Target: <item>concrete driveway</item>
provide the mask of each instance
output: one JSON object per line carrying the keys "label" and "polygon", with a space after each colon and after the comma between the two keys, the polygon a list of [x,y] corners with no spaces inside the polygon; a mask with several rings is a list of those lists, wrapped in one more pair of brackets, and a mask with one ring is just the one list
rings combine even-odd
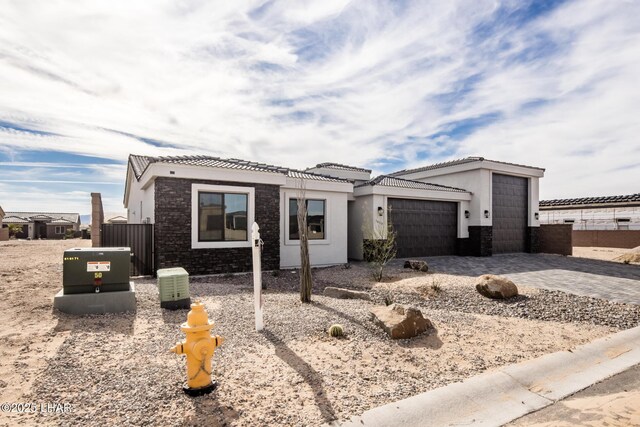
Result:
{"label": "concrete driveway", "polygon": [[520,253],[495,255],[491,257],[465,257],[451,256],[422,258],[428,262],[431,271],[468,276],[478,276],[484,274],[493,274],[506,276],[518,284],[553,290],[559,290],[575,294],[601,298],[618,302],[640,304],[640,266],[623,264],[605,261],[546,254],[529,254]]}

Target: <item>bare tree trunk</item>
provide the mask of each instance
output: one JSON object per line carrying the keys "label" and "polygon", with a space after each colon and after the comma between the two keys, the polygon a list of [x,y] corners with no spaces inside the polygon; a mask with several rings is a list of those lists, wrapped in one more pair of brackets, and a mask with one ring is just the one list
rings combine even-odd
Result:
{"label": "bare tree trunk", "polygon": [[301,302],[306,303],[311,303],[312,280],[309,254],[308,237],[307,212],[307,207],[305,198],[306,188],[304,181],[302,179],[298,190],[297,199],[297,213],[298,229],[300,244],[300,256],[301,260],[300,281],[300,294]]}

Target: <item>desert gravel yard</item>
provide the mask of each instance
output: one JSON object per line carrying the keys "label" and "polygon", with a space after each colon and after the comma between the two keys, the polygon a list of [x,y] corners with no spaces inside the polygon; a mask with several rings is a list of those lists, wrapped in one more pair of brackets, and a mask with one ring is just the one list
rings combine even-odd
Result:
{"label": "desert gravel yard", "polygon": [[[315,425],[361,413],[367,409],[464,379],[490,369],[566,349],[640,323],[640,306],[520,286],[521,295],[505,302],[490,301],[477,294],[473,286],[474,277],[434,273],[425,274],[392,266],[384,283],[373,284],[365,264],[314,270],[313,304],[300,304],[297,272],[265,273],[265,332],[255,333],[251,275],[191,277],[191,297],[203,301],[216,325],[212,332],[227,338],[213,358],[214,374],[220,385],[215,394],[191,399],[183,394],[181,387],[185,379],[184,359],[168,351],[183,336],[178,327],[186,318],[186,311],[160,310],[155,280],[136,280],[138,309],[134,314],[75,317],[51,310],[52,298],[61,286],[62,251],[66,248],[88,244],[84,241],[13,241],[0,243],[0,273],[2,340],[0,393],[2,402],[70,403],[72,413],[0,414],[1,425],[31,424],[54,425],[211,425],[216,426]],[[412,303],[435,324],[436,331],[410,340],[392,341],[370,321],[369,309],[386,302]],[[325,286],[338,286],[370,291],[372,301],[332,299],[321,295]],[[344,325],[346,338],[330,338],[325,331],[333,322]]]}

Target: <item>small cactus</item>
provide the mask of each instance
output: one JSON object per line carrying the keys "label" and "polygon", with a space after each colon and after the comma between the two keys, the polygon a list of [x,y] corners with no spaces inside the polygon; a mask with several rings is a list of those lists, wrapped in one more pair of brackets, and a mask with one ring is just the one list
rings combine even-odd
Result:
{"label": "small cactus", "polygon": [[342,325],[338,324],[334,324],[329,328],[328,332],[330,336],[335,337],[340,337],[344,336],[344,330]]}

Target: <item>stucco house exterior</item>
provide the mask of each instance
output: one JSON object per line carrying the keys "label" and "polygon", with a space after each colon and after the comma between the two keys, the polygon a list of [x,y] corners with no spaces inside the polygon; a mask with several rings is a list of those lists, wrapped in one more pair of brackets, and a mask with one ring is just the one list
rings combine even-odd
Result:
{"label": "stucco house exterior", "polygon": [[546,200],[540,202],[540,221],[544,224],[572,224],[574,230],[640,230],[640,193],[626,195]]}
{"label": "stucco house exterior", "polygon": [[3,221],[5,214],[5,213],[1,206],[0,207],[0,241],[5,241],[9,239],[9,233],[8,226],[4,225],[3,226]]}
{"label": "stucco house exterior", "polygon": [[317,266],[338,264],[347,262],[347,201],[354,188],[350,181],[317,174],[235,159],[223,159],[202,156],[154,157],[130,155],[129,159],[124,201],[128,214],[128,223],[155,223],[155,244],[156,268],[181,266],[192,274],[250,271],[252,263],[251,254],[251,225],[255,220],[259,225],[263,242],[262,265],[267,270],[300,266],[297,223],[291,219],[297,209],[295,204],[300,185],[304,181],[306,197],[309,201],[310,253],[312,264]]}
{"label": "stucco house exterior", "polygon": [[62,213],[40,212],[5,212],[4,225],[17,225],[22,227],[22,232],[15,236],[19,238],[44,239],[60,239],[64,238],[68,230],[73,230],[74,233],[79,231],[80,227],[80,215],[77,213]]}
{"label": "stucco house exterior", "polygon": [[322,163],[303,171],[241,160],[202,156],[157,157],[129,155],[124,201],[129,224],[152,223],[155,229],[156,268],[182,266],[192,274],[250,271],[251,267],[250,227],[255,220],[259,225],[264,246],[262,263],[265,269],[292,268],[300,265],[296,215],[298,194],[302,185],[307,199],[311,263],[315,266],[336,265],[363,258],[363,246],[368,240],[386,238],[386,224],[391,222],[397,235],[398,257],[450,255],[490,256],[494,252],[537,252],[538,181],[544,174],[544,169],[489,160],[474,157],[372,178],[369,169],[331,163]]}
{"label": "stucco house exterior", "polygon": [[491,160],[480,157],[468,157],[466,158],[393,173],[392,176],[416,181],[450,186],[464,189],[472,195],[468,203],[461,202],[458,207],[458,213],[464,211],[464,224],[459,235],[460,255],[487,256],[494,254],[516,252],[538,252],[539,216],[539,179],[545,175],[543,168],[522,165]]}

